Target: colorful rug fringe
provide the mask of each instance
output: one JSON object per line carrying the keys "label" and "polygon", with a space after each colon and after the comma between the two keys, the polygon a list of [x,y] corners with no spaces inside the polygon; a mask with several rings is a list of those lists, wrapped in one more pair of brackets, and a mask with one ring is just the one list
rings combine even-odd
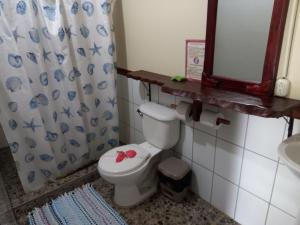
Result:
{"label": "colorful rug fringe", "polygon": [[65,194],[59,197],[43,207],[34,209],[28,216],[29,224],[32,225],[127,225],[123,218],[114,210],[89,183],[81,188],[79,188],[71,192]]}

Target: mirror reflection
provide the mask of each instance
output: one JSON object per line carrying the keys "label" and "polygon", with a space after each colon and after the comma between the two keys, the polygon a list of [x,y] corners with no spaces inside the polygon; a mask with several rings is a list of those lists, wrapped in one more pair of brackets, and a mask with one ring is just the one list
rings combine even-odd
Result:
{"label": "mirror reflection", "polygon": [[274,0],[219,0],[218,3],[216,32],[215,42],[214,63],[213,74],[219,76],[234,79],[259,83],[262,79],[265,58],[273,9]]}

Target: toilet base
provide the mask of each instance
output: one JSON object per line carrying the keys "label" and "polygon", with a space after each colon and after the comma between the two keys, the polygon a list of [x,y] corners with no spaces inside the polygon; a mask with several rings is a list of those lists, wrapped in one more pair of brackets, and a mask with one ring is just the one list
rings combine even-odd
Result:
{"label": "toilet base", "polygon": [[114,190],[114,201],[118,206],[125,207],[131,207],[137,205],[151,196],[156,193],[158,181],[156,177],[155,180],[151,182],[146,182],[141,185],[143,186],[131,185],[115,185]]}

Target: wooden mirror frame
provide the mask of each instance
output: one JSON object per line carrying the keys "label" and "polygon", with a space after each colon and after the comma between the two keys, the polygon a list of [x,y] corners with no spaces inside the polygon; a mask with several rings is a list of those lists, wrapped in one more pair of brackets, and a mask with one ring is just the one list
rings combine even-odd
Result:
{"label": "wooden mirror frame", "polygon": [[263,96],[272,96],[274,92],[280,58],[281,54],[281,50],[289,4],[289,0],[274,0],[274,4],[270,28],[265,59],[263,70],[262,79],[260,83],[243,81],[224,77],[213,74],[214,59],[215,45],[215,41],[217,18],[218,0],[209,0],[208,3],[207,26],[206,35],[206,47],[204,67],[202,81],[202,85],[212,87],[245,93],[252,95]]}

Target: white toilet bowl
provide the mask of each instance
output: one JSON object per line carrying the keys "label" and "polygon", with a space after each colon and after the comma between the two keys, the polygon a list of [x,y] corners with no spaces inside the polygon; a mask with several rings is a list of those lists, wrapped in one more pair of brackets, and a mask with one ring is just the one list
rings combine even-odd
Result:
{"label": "white toilet bowl", "polygon": [[[100,159],[98,165],[98,170],[102,178],[108,182],[114,185],[114,202],[120,206],[126,207],[133,206],[138,204],[156,192],[157,188],[157,183],[156,168],[159,161],[159,153],[163,151],[155,147],[146,142],[140,145],[131,144],[119,147],[112,150],[104,154]],[[137,152],[137,157],[141,158],[133,162],[132,159],[125,159],[119,163],[115,162],[117,152],[122,151],[126,152],[128,150],[133,150]]]}
{"label": "white toilet bowl", "polygon": [[[130,207],[138,204],[156,192],[157,188],[157,166],[160,160],[160,153],[164,150],[172,148],[177,142],[179,138],[180,123],[176,116],[174,110],[168,108],[154,103],[146,103],[140,107],[139,112],[142,118],[143,133],[147,142],[139,145],[135,144],[132,144],[119,147],[113,149],[104,154],[100,159],[98,165],[98,170],[102,178],[112,184],[114,184],[114,200],[117,205],[124,207]],[[126,157],[120,161],[117,160],[118,154],[124,154],[130,150],[136,151],[136,156],[132,157]]]}

